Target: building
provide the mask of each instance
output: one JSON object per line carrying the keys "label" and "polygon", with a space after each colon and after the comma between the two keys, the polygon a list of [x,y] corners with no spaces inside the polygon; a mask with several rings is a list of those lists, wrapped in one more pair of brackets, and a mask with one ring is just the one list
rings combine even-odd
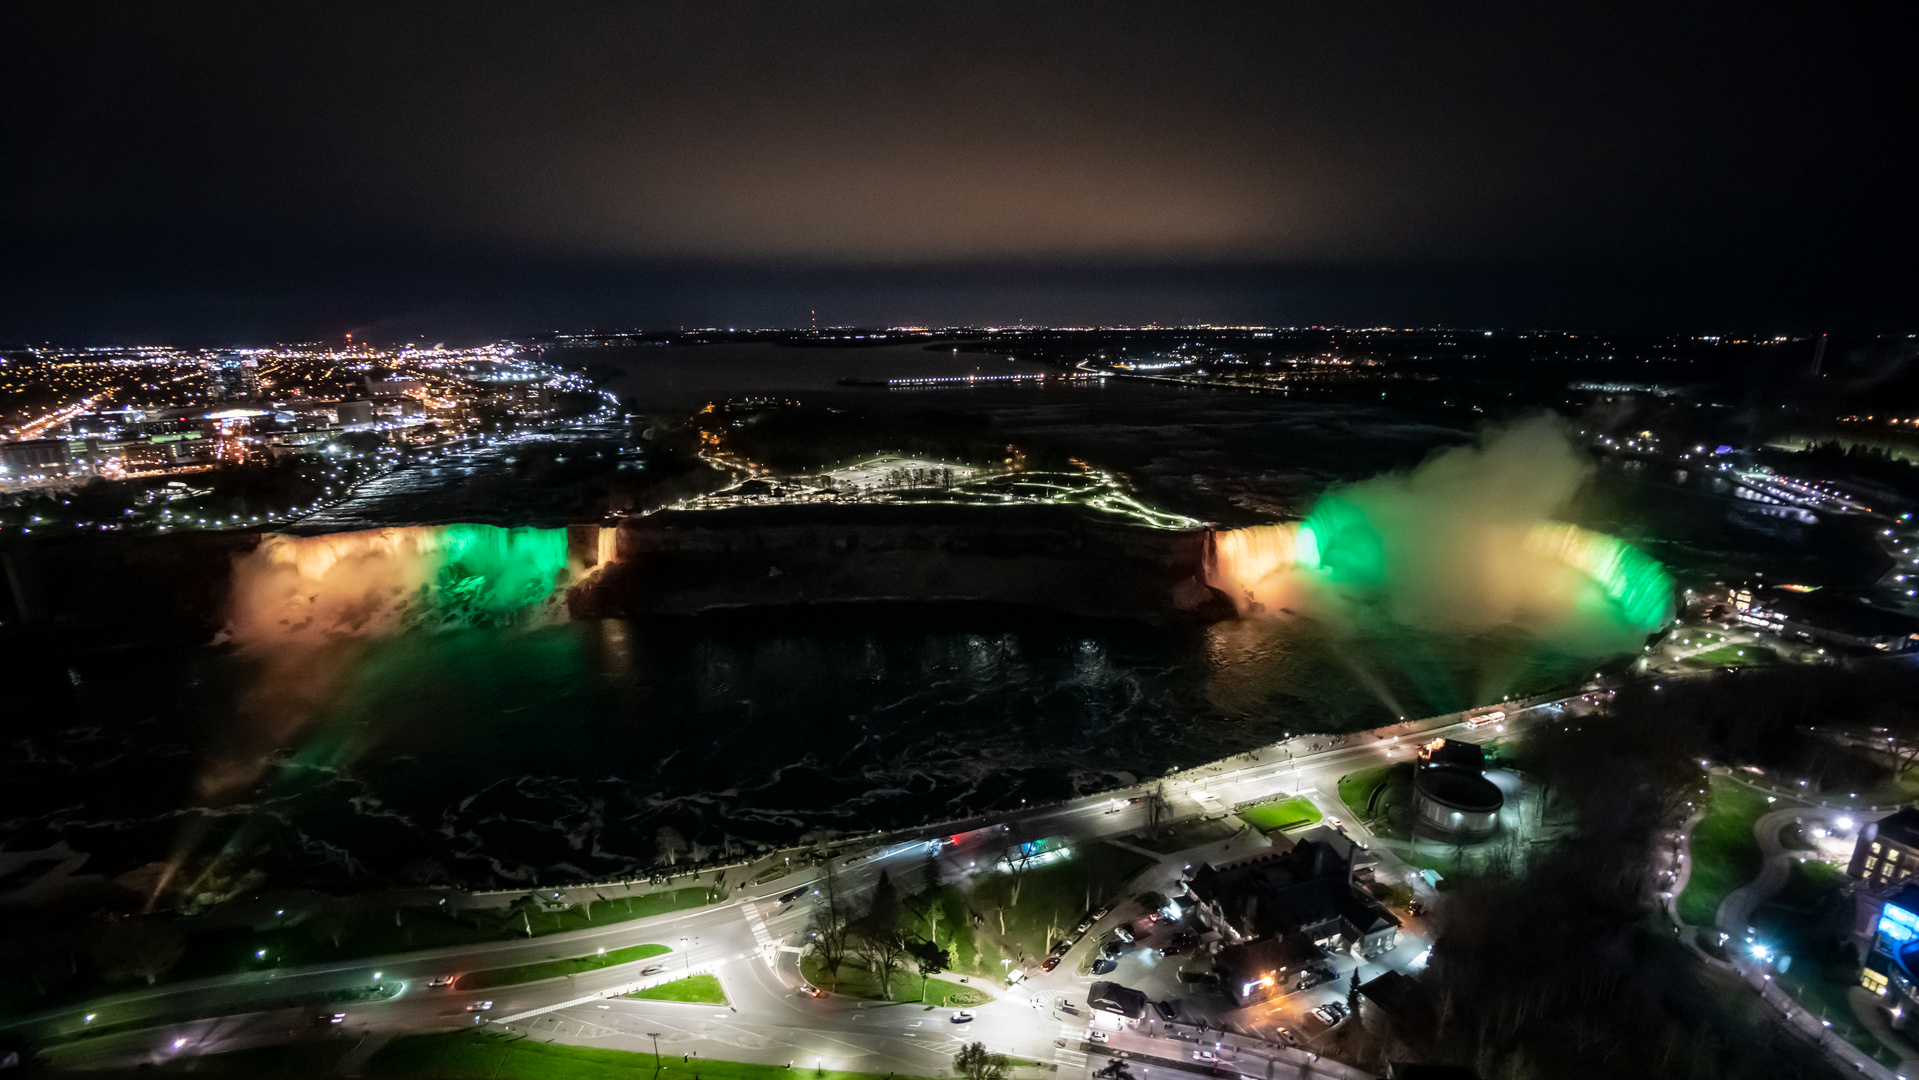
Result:
{"label": "building", "polygon": [[1919,865],[1919,808],[1909,807],[1862,827],[1848,869],[1848,876],[1869,887],[1882,886],[1902,882],[1913,874],[1915,865]]}
{"label": "building", "polygon": [[1400,921],[1361,888],[1355,856],[1361,850],[1347,838],[1324,828],[1311,831],[1294,845],[1235,862],[1204,866],[1195,874],[1189,890],[1197,903],[1197,919],[1231,946],[1296,936],[1321,950],[1353,950],[1371,957],[1397,946]]}
{"label": "building", "polygon": [[1919,647],[1919,622],[1899,613],[1871,606],[1866,597],[1841,595],[1811,586],[1770,586],[1742,585],[1730,589],[1728,599],[1735,618],[1742,624],[1844,648],[1886,652],[1902,652]]}
{"label": "building", "polygon": [[1886,899],[1880,909],[1869,950],[1859,980],[1862,986],[1882,996],[1894,1028],[1904,1028],[1919,997],[1919,979],[1915,979],[1914,968],[1919,962],[1919,886],[1907,885]]}
{"label": "building", "polygon": [[0,481],[34,480],[68,476],[72,473],[75,459],[70,442],[64,439],[38,439],[0,443]]}
{"label": "building", "polygon": [[1089,989],[1088,1004],[1094,1009],[1111,1013],[1133,1020],[1144,1018],[1147,1002],[1146,995],[1141,991],[1106,981],[1094,982]]}
{"label": "building", "polygon": [[1226,946],[1215,957],[1215,969],[1222,979],[1222,986],[1237,1006],[1243,1007],[1329,981],[1334,975],[1324,963],[1325,955],[1317,944],[1302,932],[1279,937],[1272,937],[1249,943]]}
{"label": "building", "polygon": [[209,400],[218,401],[257,399],[260,395],[258,376],[258,360],[250,356],[224,355],[204,361],[203,367],[206,383],[206,394]]}
{"label": "building", "polygon": [[1458,843],[1484,840],[1498,831],[1504,792],[1484,777],[1485,754],[1481,746],[1456,740],[1436,739],[1420,748],[1414,776],[1413,819],[1415,831],[1426,836]]}

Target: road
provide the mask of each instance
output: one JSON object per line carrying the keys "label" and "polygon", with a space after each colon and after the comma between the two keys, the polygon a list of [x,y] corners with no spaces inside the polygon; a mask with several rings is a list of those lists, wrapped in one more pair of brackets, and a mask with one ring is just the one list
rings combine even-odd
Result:
{"label": "road", "polygon": [[[803,996],[793,954],[810,914],[804,901],[781,908],[772,898],[812,883],[820,871],[810,867],[707,907],[568,933],[168,984],[2,1022],[0,1027],[54,1044],[47,1057],[61,1066],[130,1064],[253,1046],[312,1033],[318,1011],[344,1011],[346,1021],[325,1028],[356,1039],[456,1028],[490,1017],[489,1026],[569,1041],[636,1049],[639,1035],[658,1030],[661,1051],[777,1063],[812,1060],[830,1067],[927,1075],[945,1068],[959,1039],[984,1041],[997,1050],[1071,1069],[1097,1067],[1100,1053],[1084,1042],[1086,977],[1072,974],[1072,961],[1001,994],[968,1024],[953,1024],[951,1011]],[[1364,844],[1373,838],[1337,800],[1336,781],[1344,773],[1410,759],[1417,740],[1471,731],[1456,714],[1351,735],[1302,737],[1170,777],[1162,786],[1175,814],[1295,794],[1307,796]],[[670,946],[666,957],[478,993],[427,987],[436,977],[648,943]],[[1084,840],[1138,833],[1147,826],[1148,803],[1103,794],[1011,816],[1022,837],[1063,835]],[[618,997],[638,986],[699,972],[718,973],[731,1001],[726,1009]],[[911,839],[837,859],[848,888],[858,889],[885,867],[899,873],[924,863],[929,844]],[[1341,1075],[1335,1066],[1296,1051],[1265,1047],[1259,1075]],[[400,987],[388,1000],[345,1005],[261,1008],[263,1001],[311,1000],[374,983]],[[1140,1054],[1188,1062],[1194,1045],[1166,1034],[1130,1035]],[[986,845],[961,843],[942,856],[957,874],[984,871]],[[1562,715],[1556,702],[1512,713],[1508,728]],[[1169,887],[1191,852],[1164,858],[1158,872]],[[1402,965],[1425,946],[1415,937],[1394,961]],[[1057,1012],[1060,998],[1079,1003],[1079,1017]],[[656,963],[666,969],[648,980],[636,973]],[[491,1009],[476,1015],[466,1007],[491,1000]]]}

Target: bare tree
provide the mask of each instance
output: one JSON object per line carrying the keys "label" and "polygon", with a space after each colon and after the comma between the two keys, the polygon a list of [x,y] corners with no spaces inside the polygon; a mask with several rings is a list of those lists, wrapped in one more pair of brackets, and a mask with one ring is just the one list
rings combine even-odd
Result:
{"label": "bare tree", "polygon": [[687,853],[690,846],[679,831],[669,826],[661,826],[656,830],[655,855],[655,862],[665,861],[670,865],[676,865],[677,858]]}
{"label": "bare tree", "polygon": [[109,926],[95,944],[94,959],[102,975],[109,980],[143,978],[150,985],[179,961],[185,950],[185,936],[169,921],[154,916],[121,920]]}
{"label": "bare tree", "polygon": [[850,943],[852,917],[847,898],[844,894],[834,866],[830,858],[825,865],[813,911],[812,932],[815,950],[828,974],[835,977],[845,961]]}

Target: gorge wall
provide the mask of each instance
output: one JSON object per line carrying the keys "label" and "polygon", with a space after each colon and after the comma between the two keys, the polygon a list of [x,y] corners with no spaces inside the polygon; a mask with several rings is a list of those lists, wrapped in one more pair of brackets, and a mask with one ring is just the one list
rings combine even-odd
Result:
{"label": "gorge wall", "polygon": [[664,511],[620,523],[608,551],[613,560],[568,596],[574,617],[655,614],[683,615],[752,607],[896,601],[1035,605],[1083,616],[1209,621],[1234,616],[1232,602],[1205,582],[1211,535],[1207,530],[1159,530],[1126,525],[1063,506],[970,507],[944,505],[762,506],[689,512]]}

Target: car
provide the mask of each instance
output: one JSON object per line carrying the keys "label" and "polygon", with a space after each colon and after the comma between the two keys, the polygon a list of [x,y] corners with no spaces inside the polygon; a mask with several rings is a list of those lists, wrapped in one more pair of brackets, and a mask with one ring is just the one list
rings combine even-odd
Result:
{"label": "car", "polygon": [[791,891],[780,896],[777,902],[783,905],[788,904],[796,900],[805,894],[807,890],[804,888]]}
{"label": "car", "polygon": [[1280,1027],[1275,1029],[1275,1034],[1279,1042],[1288,1047],[1298,1047],[1300,1044],[1298,1036],[1290,1028]]}
{"label": "car", "polygon": [[652,965],[642,970],[639,974],[643,977],[659,974],[666,970],[664,965]]}
{"label": "car", "polygon": [[1109,1041],[1109,1036],[1107,1032],[1096,1030],[1088,1032],[1087,1041],[1091,1043],[1102,1044],[1107,1044]]}
{"label": "car", "polygon": [[1330,1027],[1334,1025],[1338,1022],[1337,1018],[1330,1010],[1323,1006],[1312,1009],[1310,1015]]}
{"label": "car", "polygon": [[1344,828],[1342,820],[1338,817],[1329,815],[1324,819],[1328,825],[1335,829],[1342,830]]}
{"label": "car", "polygon": [[316,1015],[313,1019],[314,1025],[322,1025],[341,1024],[345,1022],[347,1013],[336,1013],[332,1014],[322,1013]]}
{"label": "car", "polygon": [[457,975],[447,975],[434,978],[426,984],[430,988],[445,986],[452,986],[458,977]]}
{"label": "car", "polygon": [[1109,913],[1110,908],[1106,906],[1102,906],[1093,912],[1091,916],[1092,920],[1096,921],[1105,917]]}
{"label": "car", "polygon": [[1050,972],[1057,968],[1061,959],[1057,954],[1046,958],[1041,966],[1043,972]]}
{"label": "car", "polygon": [[1338,1002],[1328,1002],[1324,1007],[1333,1014],[1336,1019],[1344,1019],[1348,1014],[1346,1006]]}
{"label": "car", "polygon": [[472,1012],[480,1012],[490,1010],[493,1006],[493,1002],[489,1000],[470,1004],[465,1007],[465,1011]]}
{"label": "car", "polygon": [[1151,1002],[1153,1008],[1160,1013],[1165,1020],[1174,1020],[1178,1014],[1178,1005],[1176,1001],[1170,1000]]}
{"label": "car", "polygon": [[1098,950],[1101,954],[1108,957],[1118,957],[1124,950],[1127,943],[1115,938],[1102,942]]}
{"label": "car", "polygon": [[1215,1062],[1218,1060],[1217,1056],[1213,1051],[1201,1050],[1196,1050],[1192,1052],[1192,1057],[1196,1060],[1207,1062]]}
{"label": "car", "polygon": [[817,998],[823,998],[827,993],[818,987],[808,984],[800,986],[800,992],[809,996]]}
{"label": "car", "polygon": [[1096,975],[1105,975],[1117,969],[1117,961],[1110,957],[1101,956],[1095,959],[1091,966],[1091,974]]}
{"label": "car", "polygon": [[1113,933],[1116,938],[1127,944],[1132,944],[1135,940],[1135,936],[1131,930],[1125,924],[1114,928]]}
{"label": "car", "polygon": [[1063,940],[1055,944],[1051,951],[1051,955],[1056,956],[1064,956],[1071,948],[1072,942],[1068,940]]}
{"label": "car", "polygon": [[960,1010],[951,1017],[951,1022],[958,1024],[971,1022],[975,1018],[973,1013],[969,1010]]}
{"label": "car", "polygon": [[1076,926],[1075,931],[1076,934],[1083,934],[1092,927],[1093,920],[1090,917]]}

